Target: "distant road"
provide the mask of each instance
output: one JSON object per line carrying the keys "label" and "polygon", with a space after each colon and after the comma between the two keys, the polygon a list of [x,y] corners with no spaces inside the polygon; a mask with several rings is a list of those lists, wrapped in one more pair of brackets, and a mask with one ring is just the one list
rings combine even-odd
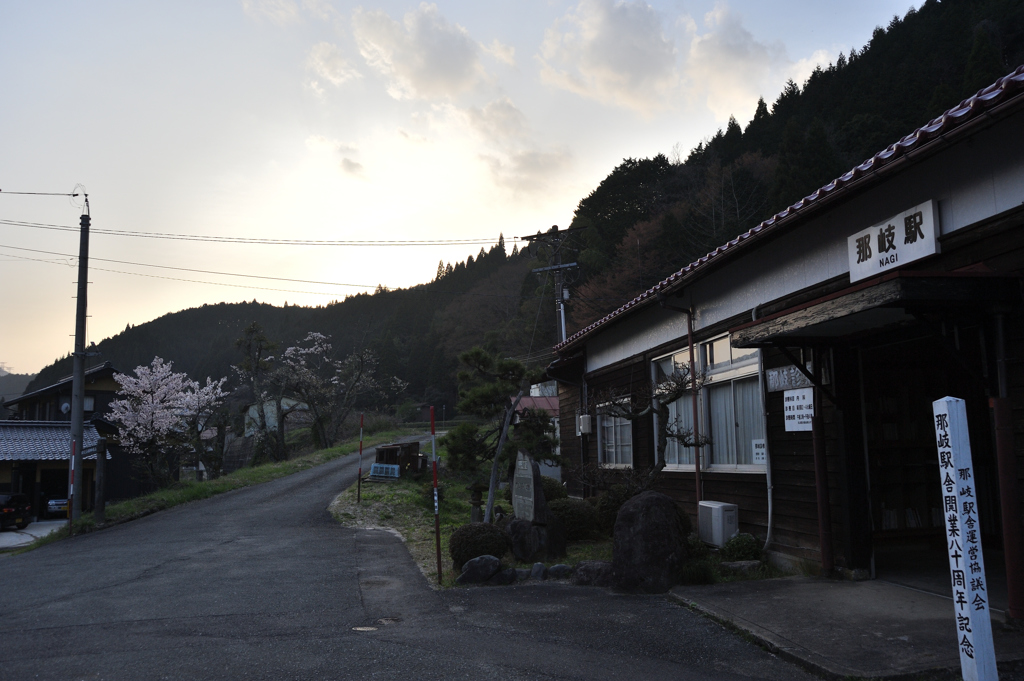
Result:
{"label": "distant road", "polygon": [[433,592],[397,538],[386,532],[349,530],[338,525],[325,510],[331,499],[355,480],[357,457],[349,456],[285,478],[180,507],[106,530],[60,542],[20,556],[0,556],[0,681],[102,679],[106,680],[285,679],[668,679],[811,678],[712,623],[658,597],[617,595],[605,590],[554,584]]}

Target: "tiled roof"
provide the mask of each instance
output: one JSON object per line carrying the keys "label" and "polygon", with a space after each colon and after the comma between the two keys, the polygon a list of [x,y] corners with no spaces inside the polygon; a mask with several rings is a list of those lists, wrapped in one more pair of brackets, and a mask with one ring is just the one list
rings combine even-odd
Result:
{"label": "tiled roof", "polygon": [[799,220],[808,209],[820,204],[825,200],[846,193],[861,180],[885,171],[900,159],[934,141],[949,135],[970,121],[980,118],[1002,104],[1019,99],[1024,86],[1024,64],[1014,71],[878,153],[808,196],[678,271],[611,313],[574,334],[554,347],[557,352],[578,342],[584,337],[635,307],[655,300],[719,259],[725,253],[733,254],[739,246],[746,246],[751,239],[775,232]]}
{"label": "tiled roof", "polygon": [[[0,461],[53,460],[65,460],[69,458],[71,438],[69,422],[24,421],[0,421]],[[95,459],[98,436],[96,429],[91,425],[85,424],[83,434],[85,459]],[[108,452],[107,459],[111,458]]]}
{"label": "tiled roof", "polygon": [[520,408],[525,409],[525,408],[542,410],[554,416],[559,415],[559,402],[557,397],[537,396],[523,396],[520,401]]}

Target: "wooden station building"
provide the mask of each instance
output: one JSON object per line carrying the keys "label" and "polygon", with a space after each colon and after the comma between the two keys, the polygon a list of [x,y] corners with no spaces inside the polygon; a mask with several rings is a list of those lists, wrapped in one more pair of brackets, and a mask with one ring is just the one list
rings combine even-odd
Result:
{"label": "wooden station building", "polygon": [[655,488],[676,498],[695,520],[700,499],[737,504],[740,530],[758,536],[775,559],[857,576],[875,576],[876,561],[945,561],[945,539],[932,401],[948,395],[967,400],[984,548],[1005,554],[1011,615],[1024,618],[1024,559],[1021,555],[1024,473],[1024,313],[1021,284],[1024,273],[1024,70],[1023,66],[790,207],[681,270],[557,346],[548,374],[559,382],[561,451],[569,461],[609,468],[659,466],[656,415],[628,420],[602,410],[601,395],[649,387],[694,359],[696,372],[706,377],[700,390],[669,405],[672,422],[710,437],[710,444],[695,449],[665,442],[663,468]]}

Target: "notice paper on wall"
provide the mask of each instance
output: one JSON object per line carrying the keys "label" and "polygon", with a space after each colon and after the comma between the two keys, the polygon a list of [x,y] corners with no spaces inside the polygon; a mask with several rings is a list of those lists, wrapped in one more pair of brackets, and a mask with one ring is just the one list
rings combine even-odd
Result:
{"label": "notice paper on wall", "polygon": [[785,430],[789,432],[796,431],[812,431],[812,420],[814,412],[813,388],[801,388],[797,389],[784,391],[784,406]]}

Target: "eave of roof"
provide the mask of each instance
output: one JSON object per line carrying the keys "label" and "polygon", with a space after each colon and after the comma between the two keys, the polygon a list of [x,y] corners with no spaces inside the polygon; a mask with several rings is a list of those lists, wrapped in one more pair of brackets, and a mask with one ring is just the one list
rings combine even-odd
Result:
{"label": "eave of roof", "polygon": [[[3,402],[3,406],[8,407],[17,403],[23,400],[38,396],[58,389],[66,385],[70,386],[73,380],[73,376],[69,376],[62,379],[58,382],[22,395],[10,400]],[[109,369],[111,373],[117,373],[109,361],[104,363],[90,368],[85,371],[85,376],[89,377]]]}
{"label": "eave of roof", "polygon": [[574,334],[554,347],[555,352],[563,352],[581,343],[584,338],[630,311],[651,304],[722,262],[724,257],[744,252],[755,242],[797,224],[820,208],[848,195],[865,181],[888,171],[894,172],[903,165],[896,162],[902,159],[911,160],[911,154],[940,141],[953,142],[950,137],[967,130],[970,122],[1024,102],[1024,64],[1017,69],[888,147],[796,203],[683,268],[609,314]]}

